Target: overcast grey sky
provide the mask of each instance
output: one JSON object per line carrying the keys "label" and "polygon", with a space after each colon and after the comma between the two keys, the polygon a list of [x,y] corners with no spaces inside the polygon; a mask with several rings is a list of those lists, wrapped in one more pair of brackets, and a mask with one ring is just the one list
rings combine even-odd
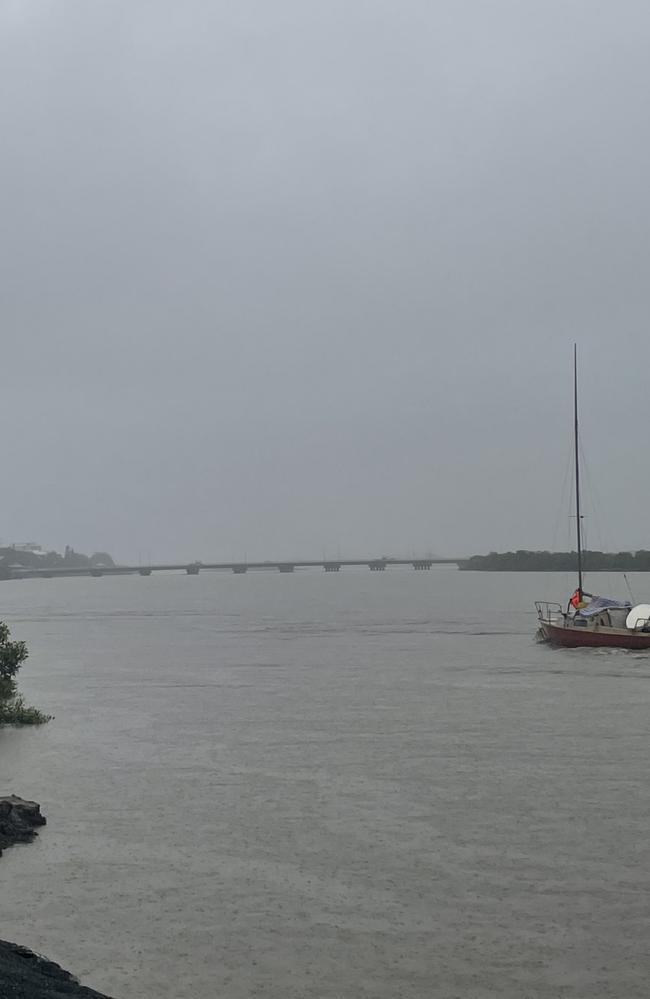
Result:
{"label": "overcast grey sky", "polygon": [[650,256],[650,6],[637,0],[327,0],[182,0],[0,0],[1,392],[4,453],[0,538],[112,551],[117,558],[227,558],[426,551],[455,554],[505,548],[565,546],[570,522],[558,516],[570,439],[571,341],[580,342],[584,441],[599,514],[588,522],[588,542],[609,547],[650,547],[648,428]]}

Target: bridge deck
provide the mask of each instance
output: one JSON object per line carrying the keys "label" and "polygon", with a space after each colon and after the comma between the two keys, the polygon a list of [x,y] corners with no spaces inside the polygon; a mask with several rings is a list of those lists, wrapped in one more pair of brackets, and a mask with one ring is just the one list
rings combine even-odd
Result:
{"label": "bridge deck", "polygon": [[273,570],[285,573],[289,573],[302,568],[320,568],[330,572],[346,567],[364,567],[377,571],[382,571],[391,566],[411,566],[416,569],[429,569],[434,565],[458,564],[462,560],[455,558],[413,557],[409,558],[368,558],[325,560],[298,560],[235,562],[198,562],[80,567],[44,567],[28,568],[12,567],[10,577],[14,579],[36,577],[45,578],[81,576],[128,575],[137,574],[148,576],[155,572],[177,571],[195,575],[204,570],[217,571],[229,571],[239,574],[251,571]]}

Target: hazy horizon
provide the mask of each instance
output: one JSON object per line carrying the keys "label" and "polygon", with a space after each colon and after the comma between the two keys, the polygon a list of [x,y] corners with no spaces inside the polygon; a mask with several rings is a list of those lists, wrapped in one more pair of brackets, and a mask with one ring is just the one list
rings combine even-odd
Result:
{"label": "hazy horizon", "polygon": [[2,161],[2,411],[5,447],[1,539],[83,551],[106,550],[122,562],[420,553],[459,555],[520,548],[565,549],[573,540],[567,467],[571,444],[572,343],[579,344],[588,547],[612,550],[650,548],[645,520],[650,474],[638,438],[647,418],[649,213],[647,193],[650,8],[634,0],[621,7],[584,0],[438,2],[224,3],[7,1],[0,9]]}

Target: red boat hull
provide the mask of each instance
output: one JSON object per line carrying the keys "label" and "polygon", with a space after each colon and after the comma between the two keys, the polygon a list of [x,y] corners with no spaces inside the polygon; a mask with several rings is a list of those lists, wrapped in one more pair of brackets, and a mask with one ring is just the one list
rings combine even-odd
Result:
{"label": "red boat hull", "polygon": [[551,644],[564,647],[596,647],[617,648],[633,650],[643,650],[650,649],[650,633],[619,633],[576,627],[563,627],[546,622],[539,625],[545,639]]}

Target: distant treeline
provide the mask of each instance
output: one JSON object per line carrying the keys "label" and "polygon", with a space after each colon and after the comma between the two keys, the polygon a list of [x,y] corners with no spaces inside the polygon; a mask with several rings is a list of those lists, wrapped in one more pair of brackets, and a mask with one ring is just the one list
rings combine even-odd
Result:
{"label": "distant treeline", "polygon": [[[577,552],[558,552],[519,550],[518,551],[501,553],[493,552],[487,555],[476,555],[458,564],[461,570],[495,571],[577,571]],[[645,550],[610,553],[590,550],[583,552],[583,567],[585,571],[639,571],[650,572],[650,551]]]}
{"label": "distant treeline", "polygon": [[67,545],[63,555],[54,551],[44,552],[24,549],[19,547],[0,547],[0,579],[11,578],[13,569],[85,568],[97,566],[114,566],[114,561],[107,552],[97,552],[90,556],[75,551]]}

